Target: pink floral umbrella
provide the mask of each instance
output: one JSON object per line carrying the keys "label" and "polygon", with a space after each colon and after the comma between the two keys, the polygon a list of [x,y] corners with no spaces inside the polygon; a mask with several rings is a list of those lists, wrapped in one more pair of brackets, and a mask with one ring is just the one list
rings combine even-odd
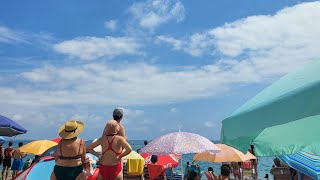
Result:
{"label": "pink floral umbrella", "polygon": [[141,150],[142,153],[147,153],[159,155],[166,154],[174,154],[172,153],[181,154],[197,153],[208,152],[214,154],[220,152],[220,149],[212,142],[206,138],[197,134],[185,132],[180,132],[180,131],[161,136],[151,142],[143,148]]}

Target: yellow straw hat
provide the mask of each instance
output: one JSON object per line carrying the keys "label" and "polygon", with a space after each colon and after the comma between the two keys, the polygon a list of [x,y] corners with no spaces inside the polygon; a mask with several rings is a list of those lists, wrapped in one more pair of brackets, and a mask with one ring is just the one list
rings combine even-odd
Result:
{"label": "yellow straw hat", "polygon": [[65,123],[65,124],[60,127],[58,132],[60,137],[63,139],[71,139],[78,136],[83,130],[84,128],[84,124],[80,121],[70,120]]}

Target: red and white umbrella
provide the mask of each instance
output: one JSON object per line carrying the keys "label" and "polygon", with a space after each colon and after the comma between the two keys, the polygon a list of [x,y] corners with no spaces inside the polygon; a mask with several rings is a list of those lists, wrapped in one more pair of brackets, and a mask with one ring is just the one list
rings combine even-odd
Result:
{"label": "red and white umbrella", "polygon": [[[167,155],[156,155],[158,156],[158,160],[157,164],[163,165],[165,166],[170,165],[174,168],[178,167],[179,161],[181,158],[181,156],[176,154],[169,154]],[[148,153],[145,153],[140,155],[145,159],[145,163],[148,164],[152,163],[151,162],[151,157],[152,155]]]}

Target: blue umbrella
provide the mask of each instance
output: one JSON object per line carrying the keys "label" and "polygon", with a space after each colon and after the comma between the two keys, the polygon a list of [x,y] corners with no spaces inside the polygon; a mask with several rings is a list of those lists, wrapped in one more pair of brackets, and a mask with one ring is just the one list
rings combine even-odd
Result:
{"label": "blue umbrella", "polygon": [[8,136],[10,137],[15,136],[21,134],[23,134],[27,132],[27,130],[22,127],[18,124],[12,120],[4,116],[0,115],[0,136]]}
{"label": "blue umbrella", "polygon": [[285,155],[279,156],[280,159],[294,169],[314,179],[320,180],[320,157],[316,155],[310,153],[304,152],[299,152],[291,155]]}
{"label": "blue umbrella", "polygon": [[4,143],[5,141],[5,140],[1,135],[0,137],[0,143]]}

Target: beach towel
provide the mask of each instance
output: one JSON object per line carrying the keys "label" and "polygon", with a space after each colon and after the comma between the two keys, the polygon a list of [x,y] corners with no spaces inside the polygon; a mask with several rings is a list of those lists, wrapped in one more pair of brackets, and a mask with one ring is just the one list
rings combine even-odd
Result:
{"label": "beach towel", "polygon": [[155,179],[159,176],[162,175],[165,169],[163,165],[152,164],[148,164],[147,166],[150,179]]}
{"label": "beach towel", "polygon": [[140,158],[132,158],[127,160],[127,174],[130,175],[139,175],[143,174],[144,166],[144,159]]}

